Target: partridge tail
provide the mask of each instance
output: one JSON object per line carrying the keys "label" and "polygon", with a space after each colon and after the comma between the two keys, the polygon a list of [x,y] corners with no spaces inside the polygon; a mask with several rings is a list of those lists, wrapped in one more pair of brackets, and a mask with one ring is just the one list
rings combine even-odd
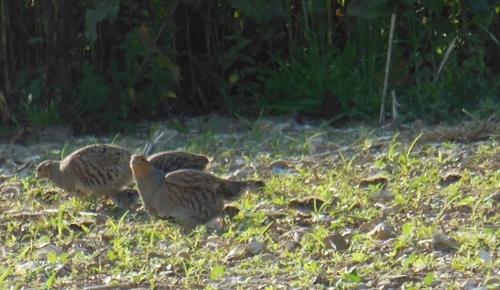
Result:
{"label": "partridge tail", "polygon": [[221,186],[218,190],[224,197],[225,201],[234,201],[238,199],[247,191],[253,193],[262,191],[265,185],[265,183],[261,180],[248,180],[246,181],[226,181],[225,186]]}

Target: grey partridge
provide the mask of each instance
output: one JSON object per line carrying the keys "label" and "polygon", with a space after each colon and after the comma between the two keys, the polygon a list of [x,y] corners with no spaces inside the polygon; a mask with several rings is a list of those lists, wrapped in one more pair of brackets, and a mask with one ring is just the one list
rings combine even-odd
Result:
{"label": "grey partridge", "polygon": [[150,164],[159,169],[165,173],[168,173],[177,170],[182,169],[205,170],[209,165],[210,161],[207,156],[191,153],[180,151],[164,151],[166,152],[161,152],[148,157]]}
{"label": "grey partridge", "polygon": [[111,145],[99,144],[87,146],[76,151],[60,161],[52,160],[46,160],[39,165],[36,170],[36,178],[45,178],[50,180],[58,187],[63,189],[72,195],[80,197],[94,196],[97,197],[106,197],[118,192],[127,186],[133,183],[133,178],[132,173],[127,165],[132,154],[130,151],[122,147]]}
{"label": "grey partridge", "polygon": [[130,160],[130,164],[145,210],[151,215],[160,218],[172,217],[180,221],[184,230],[188,232],[198,225],[206,223],[220,216],[223,212],[225,201],[235,201],[247,190],[259,190],[263,188],[264,182],[260,180],[232,181],[223,179],[202,171],[186,169],[178,170],[167,174],[151,165],[147,158],[140,154],[134,154]]}
{"label": "grey partridge", "polygon": [[[47,160],[41,163],[36,170],[36,178],[45,178],[50,180],[58,187],[77,197],[109,197],[119,208],[133,208],[140,198],[136,190],[130,189],[123,189],[135,182],[129,164],[132,152],[125,148],[113,145],[103,144],[97,144],[84,147],[74,152],[61,161]],[[156,154],[150,157],[152,163],[166,173],[184,168],[203,170],[209,165],[209,160],[206,156],[180,151],[170,151]]]}

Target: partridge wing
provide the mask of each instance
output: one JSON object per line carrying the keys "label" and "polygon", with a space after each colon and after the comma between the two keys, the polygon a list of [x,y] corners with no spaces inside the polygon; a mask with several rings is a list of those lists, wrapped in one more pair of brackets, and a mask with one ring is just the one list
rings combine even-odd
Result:
{"label": "partridge wing", "polygon": [[165,152],[159,153],[148,158],[148,161],[155,167],[167,173],[177,170],[184,169],[188,169],[205,170],[209,164],[209,160],[206,156],[194,154],[186,152],[178,151],[172,151],[170,152]]}
{"label": "partridge wing", "polygon": [[179,170],[169,173],[165,176],[165,181],[167,185],[173,185],[186,188],[198,188],[215,190],[219,187],[222,181],[218,178],[212,174],[201,171],[188,169],[182,169],[184,170]]}

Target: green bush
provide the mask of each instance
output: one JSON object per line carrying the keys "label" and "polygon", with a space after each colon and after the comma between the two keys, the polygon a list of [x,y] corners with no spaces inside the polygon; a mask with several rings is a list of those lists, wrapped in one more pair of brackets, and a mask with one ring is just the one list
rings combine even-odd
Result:
{"label": "green bush", "polygon": [[[134,122],[146,119],[160,120],[169,116],[205,114],[212,112],[245,114],[302,112],[331,119],[346,118],[377,120],[385,74],[391,12],[397,15],[388,91],[396,90],[402,120],[409,121],[418,118],[434,122],[459,117],[463,107],[481,118],[496,112],[499,91],[497,74],[500,70],[498,47],[500,34],[499,8],[482,1],[373,1],[369,0],[296,2],[288,0],[214,1],[184,0],[168,2],[154,1],[106,0],[38,6],[31,2],[6,1],[7,9],[3,9],[0,28],[7,39],[0,44],[1,86],[7,104],[14,112],[9,125],[68,123],[79,131],[125,130]],[[439,77],[437,73],[447,48],[456,37],[456,43]]]}

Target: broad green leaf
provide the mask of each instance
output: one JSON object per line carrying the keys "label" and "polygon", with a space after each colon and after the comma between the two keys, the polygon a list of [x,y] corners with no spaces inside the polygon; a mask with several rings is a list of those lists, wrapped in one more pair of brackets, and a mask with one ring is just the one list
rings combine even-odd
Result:
{"label": "broad green leaf", "polygon": [[353,282],[360,283],[362,280],[358,273],[356,269],[353,269],[348,275],[349,279]]}
{"label": "broad green leaf", "polygon": [[431,284],[433,280],[433,273],[431,272],[429,273],[428,273],[424,279],[424,283],[427,285],[431,285]]}
{"label": "broad green leaf", "polygon": [[[471,11],[475,14],[480,13],[484,11],[489,10],[495,7],[496,4],[494,3],[498,1],[479,0],[469,0],[470,6]],[[494,4],[490,4],[492,1]]]}
{"label": "broad green leaf", "polygon": [[476,14],[474,16],[470,22],[470,24],[476,24],[481,25],[485,27],[489,27],[492,22],[494,18],[494,12],[489,10],[488,11],[484,11]]}
{"label": "broad green leaf", "polygon": [[85,17],[85,23],[86,29],[84,33],[85,36],[89,42],[92,52],[96,40],[98,36],[97,33],[97,29],[96,25],[100,22],[107,18],[111,21],[113,21],[117,14],[119,10],[119,1],[114,0],[115,3],[104,2],[100,2],[97,9],[87,9]]}
{"label": "broad green leaf", "polygon": [[168,69],[173,77],[176,83],[178,83],[180,78],[180,70],[178,66],[174,64],[170,58],[165,56],[161,53],[158,53],[158,63],[164,68]]}

